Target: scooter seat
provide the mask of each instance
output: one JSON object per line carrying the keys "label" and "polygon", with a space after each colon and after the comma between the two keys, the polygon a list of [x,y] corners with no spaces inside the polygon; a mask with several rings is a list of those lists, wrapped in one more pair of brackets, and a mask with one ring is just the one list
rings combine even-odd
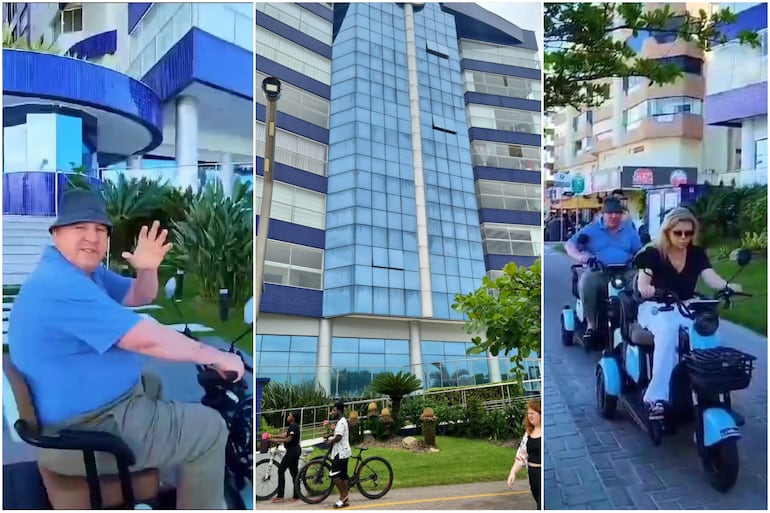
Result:
{"label": "scooter seat", "polygon": [[629,338],[631,343],[636,346],[654,348],[654,336],[650,331],[635,322],[630,325],[630,336]]}
{"label": "scooter seat", "polygon": [[[75,476],[68,476],[56,473],[42,467],[38,467],[49,499],[53,509],[82,510],[92,509],[88,484],[85,477]],[[132,488],[137,502],[147,502],[154,501],[159,494],[160,484],[159,471],[154,468],[131,473]],[[124,501],[118,476],[100,476],[99,480],[101,489],[103,508],[113,509],[123,505]]]}

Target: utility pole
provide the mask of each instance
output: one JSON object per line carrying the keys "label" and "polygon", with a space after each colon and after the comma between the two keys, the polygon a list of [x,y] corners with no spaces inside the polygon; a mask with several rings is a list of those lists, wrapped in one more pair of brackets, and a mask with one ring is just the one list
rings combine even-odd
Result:
{"label": "utility pole", "polygon": [[267,99],[266,132],[263,177],[263,186],[259,222],[256,237],[255,287],[255,321],[259,316],[261,298],[264,286],[263,282],[270,213],[272,201],[276,126],[277,102],[280,96],[281,88],[281,83],[276,77],[268,77],[262,81],[262,89]]}

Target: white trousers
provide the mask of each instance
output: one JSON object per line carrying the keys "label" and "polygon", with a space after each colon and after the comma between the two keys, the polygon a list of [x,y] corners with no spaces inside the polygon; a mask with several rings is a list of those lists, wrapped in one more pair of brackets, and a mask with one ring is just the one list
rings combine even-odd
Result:
{"label": "white trousers", "polygon": [[657,401],[669,401],[670,383],[671,376],[678,361],[678,337],[680,326],[689,327],[693,321],[683,316],[676,306],[670,311],[659,311],[666,304],[647,301],[639,305],[638,316],[638,323],[654,335],[654,344],[652,378],[644,396],[644,401],[650,403]]}

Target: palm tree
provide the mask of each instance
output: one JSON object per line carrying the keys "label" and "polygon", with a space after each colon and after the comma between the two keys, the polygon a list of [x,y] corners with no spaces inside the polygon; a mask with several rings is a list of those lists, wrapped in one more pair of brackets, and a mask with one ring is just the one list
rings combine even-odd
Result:
{"label": "palm tree", "polygon": [[377,375],[373,380],[371,386],[373,391],[377,393],[389,396],[392,403],[392,417],[397,420],[399,413],[401,400],[406,396],[414,392],[422,389],[422,381],[411,373],[399,371],[397,374],[390,372],[384,372]]}
{"label": "palm tree", "polygon": [[16,38],[8,23],[3,23],[2,31],[3,33],[3,48],[33,51],[42,53],[57,54],[61,53],[59,49],[52,43],[45,42],[43,35],[39,39],[29,41],[25,38]]}

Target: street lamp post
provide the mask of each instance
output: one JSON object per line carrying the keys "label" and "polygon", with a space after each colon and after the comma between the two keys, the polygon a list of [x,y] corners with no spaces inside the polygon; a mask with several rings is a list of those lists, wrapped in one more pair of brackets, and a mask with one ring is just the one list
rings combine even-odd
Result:
{"label": "street lamp post", "polygon": [[273,178],[275,146],[277,102],[280,96],[281,88],[281,83],[276,77],[266,77],[262,83],[262,89],[267,99],[266,132],[263,177],[263,184],[260,213],[258,228],[256,238],[255,287],[255,320],[259,317],[261,297],[263,292],[263,281],[268,231],[273,189]]}

